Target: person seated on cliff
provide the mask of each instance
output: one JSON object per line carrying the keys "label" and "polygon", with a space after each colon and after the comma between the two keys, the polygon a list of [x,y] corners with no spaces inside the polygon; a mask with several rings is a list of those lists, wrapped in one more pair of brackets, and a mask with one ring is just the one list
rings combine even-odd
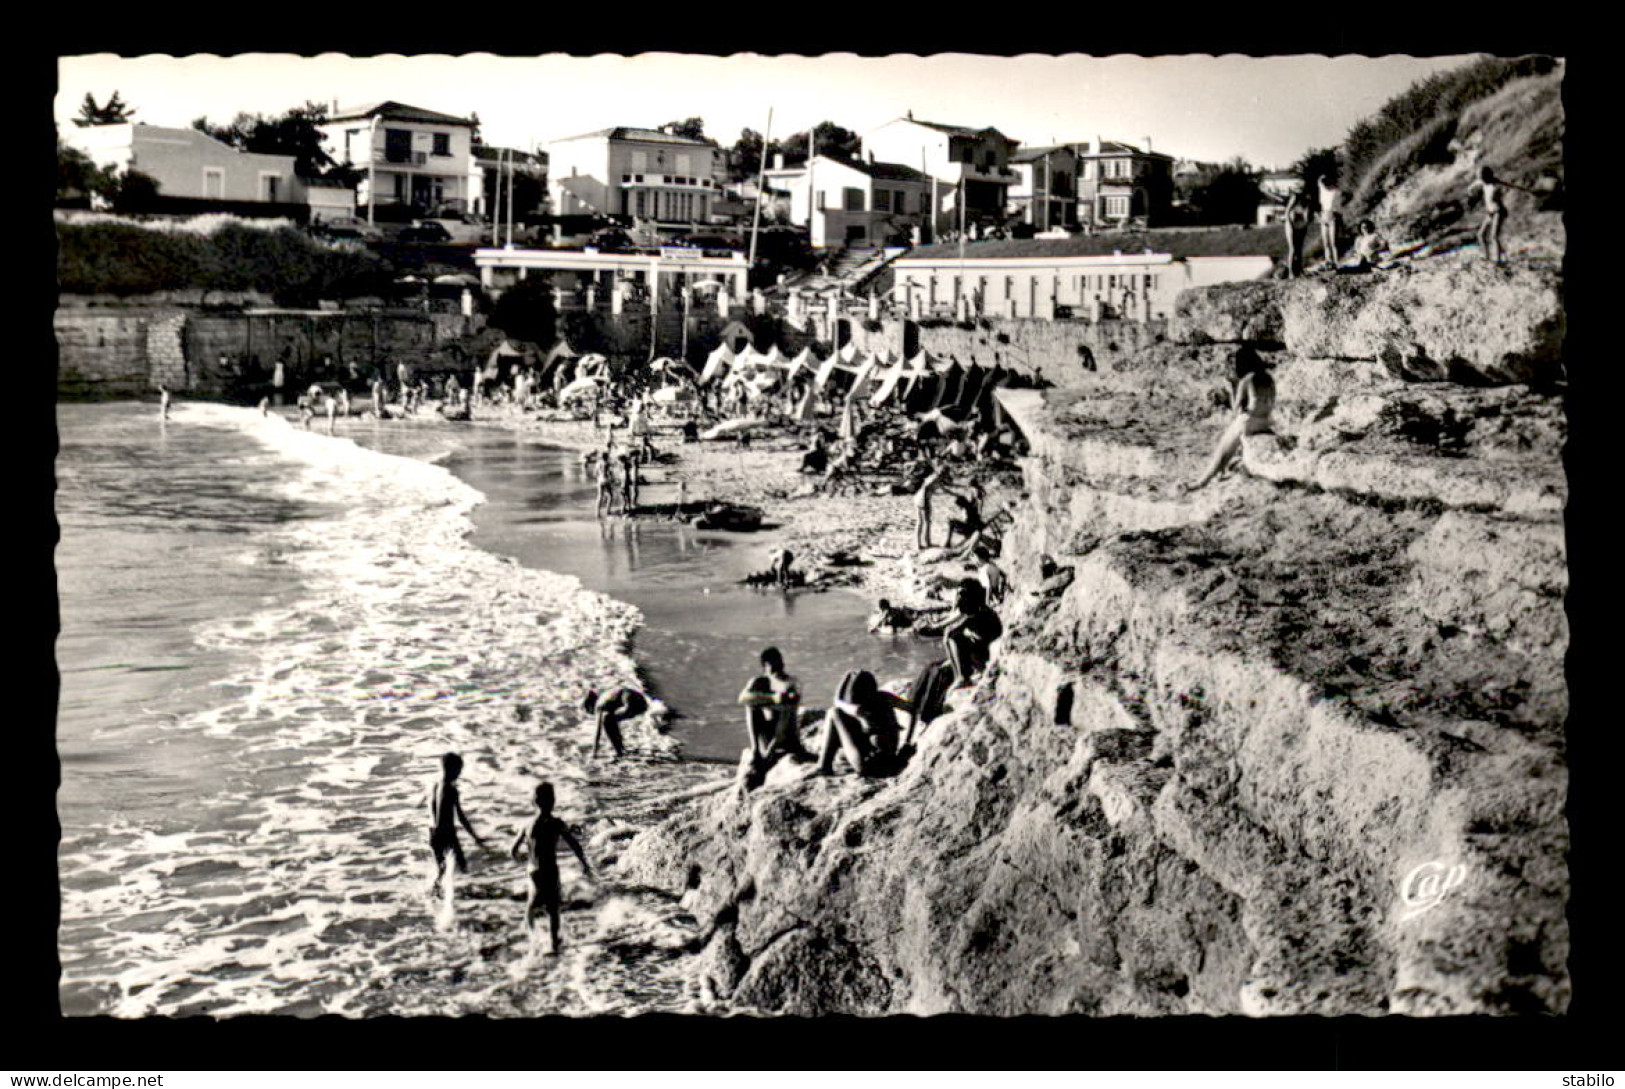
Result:
{"label": "person seated on cliff", "polygon": [[621,759],[625,754],[621,726],[630,720],[646,714],[650,707],[648,696],[634,688],[621,686],[601,695],[595,690],[589,690],[582,704],[583,713],[595,715],[597,725],[593,746],[593,757],[597,756],[601,739],[607,736],[615,753],[615,761]]}
{"label": "person seated on cliff", "polygon": [[1340,266],[1339,272],[1358,274],[1386,268],[1385,261],[1388,254],[1388,246],[1378,231],[1374,221],[1368,218],[1362,220],[1357,229],[1356,239],[1347,264]]}
{"label": "person seated on cliff", "polygon": [[1003,625],[995,611],[987,604],[985,587],[976,579],[966,578],[959,583],[954,612],[944,629],[943,640],[954,674],[954,687],[969,686],[990,662],[993,643],[1003,635]]}
{"label": "person seated on cliff", "polygon": [[846,674],[838,687],[832,707],[826,714],[815,775],[833,775],[836,754],[844,754],[849,765],[861,776],[880,777],[896,774],[905,762],[902,731],[897,722],[895,712],[910,707],[907,700],[880,689],[874,675],[866,670],[852,670]]}
{"label": "person seated on cliff", "polygon": [[1235,381],[1231,402],[1234,415],[1222,434],[1201,476],[1194,482],[1183,485],[1181,491],[1187,494],[1202,487],[1237,461],[1241,451],[1244,436],[1272,433],[1271,417],[1276,397],[1275,385],[1266,366],[1256,351],[1244,344],[1235,354]]}
{"label": "person seated on cliff", "polygon": [[760,662],[763,672],[751,680],[741,692],[737,702],[746,708],[746,725],[753,766],[764,772],[771,763],[782,756],[805,755],[799,732],[800,700],[799,686],[795,677],[787,673],[781,652],[775,647],[767,647],[761,652]]}
{"label": "person seated on cliff", "polygon": [[956,536],[962,535],[966,541],[982,532],[984,524],[978,496],[972,493],[954,491],[948,493],[952,501],[959,511],[959,515],[949,519],[944,547],[953,548]]}
{"label": "person seated on cliff", "polygon": [[986,598],[990,605],[997,605],[1002,603],[1008,591],[1008,579],[1004,572],[994,561],[992,550],[982,545],[973,552],[977,562],[977,577],[984,587]]}

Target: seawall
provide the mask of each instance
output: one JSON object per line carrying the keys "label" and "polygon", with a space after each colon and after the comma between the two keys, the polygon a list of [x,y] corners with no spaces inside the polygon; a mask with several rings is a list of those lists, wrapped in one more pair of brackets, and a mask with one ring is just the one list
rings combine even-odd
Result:
{"label": "seawall", "polygon": [[[984,681],[929,727],[911,766],[895,780],[819,779],[782,765],[756,793],[719,796],[641,836],[621,858],[627,875],[681,894],[711,936],[688,968],[714,1009],[788,1013],[1558,1014],[1567,1008],[1565,681],[1564,411],[1548,384],[1561,375],[1561,284],[1551,275],[1447,264],[1389,276],[1214,287],[1182,295],[1167,341],[1107,360],[1067,389],[1005,393],[1004,406],[1030,440],[1025,499],[1003,557],[1018,591],[1004,614],[1008,632]],[[1245,341],[1272,363],[1279,395],[1274,433],[1246,440],[1245,469],[1185,495],[1225,423],[1230,360]],[[1075,568],[1076,580],[1055,600],[1031,595],[1040,554]]]}

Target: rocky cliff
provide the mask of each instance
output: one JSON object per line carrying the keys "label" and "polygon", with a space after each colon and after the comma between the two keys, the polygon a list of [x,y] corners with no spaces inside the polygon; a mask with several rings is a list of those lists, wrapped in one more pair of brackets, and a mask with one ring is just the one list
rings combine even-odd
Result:
{"label": "rocky cliff", "polygon": [[[706,938],[686,969],[710,1008],[752,1012],[1418,1014],[1561,1012],[1567,1007],[1564,494],[1560,284],[1555,275],[1441,260],[1389,275],[1217,287],[1184,296],[1170,341],[1103,368],[1084,388],[1007,395],[1006,406],[1031,441],[1024,503],[1004,550],[1017,589],[998,656],[983,682],[926,731],[914,762],[895,780],[820,779],[783,765],[755,793],[728,792],[642,835],[619,860],[624,876],[683,893]],[[1241,470],[1187,496],[1176,485],[1196,475],[1225,423],[1230,360],[1242,339],[1262,349],[1279,387],[1275,434],[1248,438]],[[1032,596],[1040,553],[1075,566],[1076,580],[1058,600]]]}

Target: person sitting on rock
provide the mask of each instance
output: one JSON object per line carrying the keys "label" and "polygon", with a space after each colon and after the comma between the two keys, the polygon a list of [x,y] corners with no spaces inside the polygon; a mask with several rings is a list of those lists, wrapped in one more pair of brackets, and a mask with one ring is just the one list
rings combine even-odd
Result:
{"label": "person sitting on rock", "polygon": [[977,576],[984,588],[989,605],[998,605],[1004,600],[1008,586],[1008,581],[1004,572],[994,561],[991,549],[984,546],[977,548],[974,554],[978,561]]}
{"label": "person sitting on rock", "polygon": [[799,730],[800,700],[798,681],[786,671],[782,654],[775,646],[761,651],[760,663],[764,672],[750,681],[738,698],[738,703],[746,707],[746,725],[752,753],[753,764],[763,769],[779,756],[803,753]]}
{"label": "person sitting on rock", "polygon": [[955,602],[955,612],[943,630],[943,640],[954,674],[955,687],[968,686],[985,669],[991,658],[992,644],[1003,635],[1003,625],[995,611],[988,606],[984,585],[975,579],[966,578],[960,581]]}
{"label": "person sitting on rock", "polygon": [[871,777],[895,774],[903,762],[903,743],[894,711],[909,706],[907,701],[891,693],[880,690],[873,674],[866,670],[852,670],[847,673],[838,687],[833,706],[826,714],[816,774],[833,776],[836,753],[843,753],[851,767],[860,775]]}
{"label": "person sitting on rock", "polygon": [[978,499],[975,495],[958,492],[949,492],[950,497],[960,512],[958,518],[951,518],[948,524],[945,546],[950,548],[954,546],[956,535],[961,535],[967,540],[979,534],[984,524]]}
{"label": "person sitting on rock", "polygon": [[1374,222],[1368,218],[1360,222],[1351,256],[1351,263],[1342,267],[1339,271],[1354,273],[1362,273],[1385,267],[1382,263],[1388,252],[1387,244],[1380,235]]}
{"label": "person sitting on rock", "polygon": [[1268,433],[1272,430],[1271,418],[1276,396],[1274,382],[1258,353],[1249,346],[1244,345],[1237,352],[1235,358],[1236,377],[1232,397],[1233,417],[1222,434],[1202,475],[1193,483],[1186,484],[1183,488],[1186,493],[1199,489],[1232,465],[1240,454],[1243,436]]}
{"label": "person sitting on rock", "polygon": [[1070,586],[1075,576],[1073,566],[1059,566],[1052,556],[1046,554],[1040,557],[1039,572],[1040,585],[1033,592],[1034,596],[1045,598],[1057,598]]}

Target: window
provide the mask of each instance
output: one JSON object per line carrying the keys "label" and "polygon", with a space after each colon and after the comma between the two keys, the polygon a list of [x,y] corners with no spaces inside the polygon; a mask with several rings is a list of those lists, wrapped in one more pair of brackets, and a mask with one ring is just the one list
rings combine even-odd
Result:
{"label": "window", "polygon": [[816,196],[816,208],[820,210],[824,209],[826,206],[825,190],[818,190]]}
{"label": "window", "polygon": [[846,187],[843,190],[843,209],[849,212],[864,211],[864,194],[862,188]]}
{"label": "window", "polygon": [[1105,196],[1102,201],[1102,215],[1108,218],[1123,218],[1129,215],[1129,197],[1125,195]]}
{"label": "window", "polygon": [[451,156],[449,133],[434,133],[432,151],[435,156],[446,157]]}
{"label": "window", "polygon": [[399,129],[385,129],[385,160],[392,163],[406,163],[411,161],[412,155],[412,134],[409,130]]}
{"label": "window", "polygon": [[260,176],[261,181],[262,199],[270,204],[278,201],[280,177],[275,174],[262,174]]}
{"label": "window", "polygon": [[892,195],[889,190],[880,189],[876,189],[874,193],[874,209],[877,211],[890,211]]}

